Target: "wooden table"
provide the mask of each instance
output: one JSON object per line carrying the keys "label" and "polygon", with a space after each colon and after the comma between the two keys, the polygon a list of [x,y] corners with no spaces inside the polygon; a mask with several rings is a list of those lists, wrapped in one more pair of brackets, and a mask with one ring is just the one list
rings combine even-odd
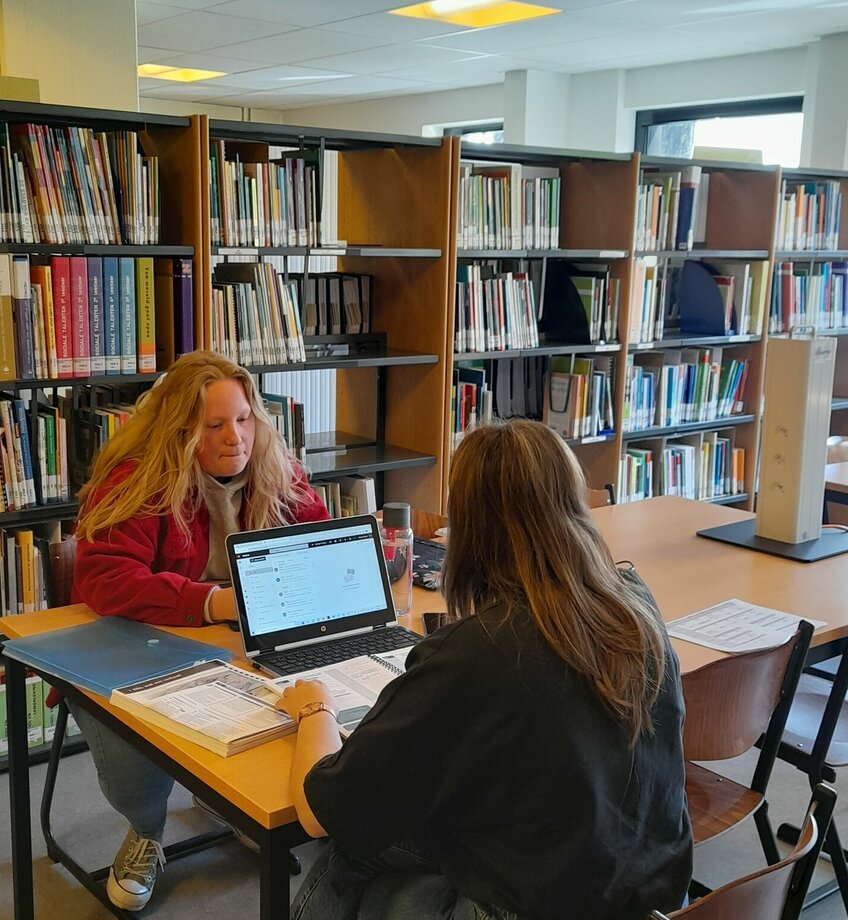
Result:
{"label": "wooden table", "polygon": [[[842,559],[834,558],[806,565],[696,537],[696,530],[734,521],[751,515],[721,506],[665,497],[643,502],[595,509],[594,515],[617,561],[631,560],[654,593],[663,616],[668,620],[732,597],[825,621],[812,640],[823,658],[836,653],[848,635],[848,567]],[[93,697],[107,722],[169,770],[179,781],[204,798],[261,845],[260,913],[263,920],[288,917],[288,876],[285,870],[288,848],[303,839],[289,791],[288,780],[295,739],[288,736],[226,759],[110,707],[104,699]],[[6,658],[9,738],[9,767],[15,920],[33,920],[28,768],[23,667]],[[85,622],[93,616],[83,605],[0,619],[0,631],[13,638]],[[722,653],[674,640],[684,673],[719,658]],[[224,627],[208,627],[203,630],[176,629],[172,630],[240,652],[240,637]],[[408,625],[420,631],[421,612],[445,609],[441,594],[416,589]]]}
{"label": "wooden table", "polygon": [[825,475],[824,511],[823,518],[824,523],[829,523],[828,508],[828,502],[844,505],[848,505],[848,461],[835,463],[827,464]]}

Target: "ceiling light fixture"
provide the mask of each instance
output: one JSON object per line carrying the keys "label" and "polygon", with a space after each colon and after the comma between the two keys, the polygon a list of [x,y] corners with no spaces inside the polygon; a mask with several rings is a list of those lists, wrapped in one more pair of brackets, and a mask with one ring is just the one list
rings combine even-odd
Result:
{"label": "ceiling light fixture", "polygon": [[559,13],[560,9],[509,0],[430,0],[430,1],[387,11],[393,14],[415,18],[435,20],[469,28],[487,28]]}
{"label": "ceiling light fixture", "polygon": [[224,72],[185,68],[170,66],[146,63],[138,66],[137,73],[139,77],[167,80],[186,83],[212,79],[228,75]]}

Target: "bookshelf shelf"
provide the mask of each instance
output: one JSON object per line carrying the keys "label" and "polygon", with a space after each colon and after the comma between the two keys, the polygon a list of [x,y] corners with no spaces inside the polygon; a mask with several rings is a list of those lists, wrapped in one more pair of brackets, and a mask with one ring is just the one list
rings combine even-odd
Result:
{"label": "bookshelf shelf", "polygon": [[62,388],[86,388],[94,386],[112,386],[124,384],[154,383],[162,375],[163,371],[153,373],[71,378],[58,378],[18,379],[6,381],[0,381],[0,387],[17,392],[24,390],[40,390]]}
{"label": "bookshelf shelf", "polygon": [[587,345],[549,343],[543,344],[536,348],[518,349],[510,349],[502,351],[472,352],[454,353],[454,363],[483,360],[498,360],[514,358],[529,358],[543,356],[575,354],[597,354],[616,353],[621,351],[621,345],[616,343],[611,344]]}
{"label": "bookshelf shelf", "polygon": [[842,397],[834,396],[832,400],[831,409],[833,411],[838,411],[848,409],[848,398]]}
{"label": "bookshelf shelf", "polygon": [[441,249],[367,246],[309,247],[233,247],[213,246],[210,253],[214,256],[237,256],[255,258],[266,256],[331,257],[436,259],[442,256]]}
{"label": "bookshelf shelf", "polygon": [[749,498],[748,493],[741,493],[739,494],[719,496],[703,500],[707,503],[726,505],[747,502]]}
{"label": "bookshelf shelf", "polygon": [[564,439],[566,444],[572,447],[591,444],[598,444],[615,441],[616,436],[615,432],[606,432],[599,435],[575,438]]}
{"label": "bookshelf shelf", "polygon": [[36,507],[13,512],[6,512],[0,513],[0,528],[9,526],[10,527],[65,520],[71,520],[75,518],[78,510],[78,502],[66,502],[58,503],[54,502]]}
{"label": "bookshelf shelf", "polygon": [[776,261],[818,261],[841,260],[848,259],[848,249],[841,249],[837,250],[775,250],[774,257]]}
{"label": "bookshelf shelf", "polygon": [[[28,754],[28,761],[30,766],[46,762],[49,758],[52,746],[52,742],[30,748]],[[64,742],[62,752],[63,757],[89,750],[87,744],[80,736]],[[8,757],[0,757],[0,773],[5,773],[8,769]]]}
{"label": "bookshelf shelf", "polygon": [[172,257],[193,257],[195,247],[187,245],[171,245],[167,244],[147,245],[66,244],[0,243],[0,253],[16,253],[40,256],[60,255],[79,256]]}
{"label": "bookshelf shelf", "polygon": [[666,427],[655,427],[634,431],[627,431],[622,433],[622,440],[630,441],[689,434],[695,432],[726,428],[734,426],[745,425],[755,420],[755,416],[751,414],[742,414],[700,422],[683,423],[679,425]]}
{"label": "bookshelf shelf", "polygon": [[304,362],[290,363],[279,365],[255,365],[247,366],[252,373],[260,374],[336,368],[336,369],[436,364],[439,360],[438,355],[387,349],[383,353],[347,355],[333,355],[313,357]]}
{"label": "bookshelf shelf", "polygon": [[628,352],[650,351],[665,348],[723,346],[743,345],[762,341],[762,335],[729,335],[727,336],[700,336],[668,337],[648,343],[631,343],[628,347]]}
{"label": "bookshelf shelf", "polygon": [[457,259],[472,259],[476,260],[497,259],[566,259],[599,260],[622,259],[627,258],[629,253],[625,250],[573,249],[458,249],[457,253]]}
{"label": "bookshelf shelf", "polygon": [[637,258],[656,257],[663,260],[704,260],[715,259],[732,260],[761,261],[769,259],[770,255],[769,251],[765,249],[738,250],[734,249],[695,249],[691,250],[640,250],[635,253]]}
{"label": "bookshelf shelf", "polygon": [[307,456],[329,451],[347,450],[353,448],[376,446],[376,442],[363,436],[341,431],[334,430],[306,434],[306,446]]}
{"label": "bookshelf shelf", "polygon": [[329,478],[354,474],[365,474],[433,466],[436,462],[436,456],[424,454],[387,444],[376,444],[368,447],[354,447],[345,451],[321,451],[307,455],[307,466],[312,478]]}

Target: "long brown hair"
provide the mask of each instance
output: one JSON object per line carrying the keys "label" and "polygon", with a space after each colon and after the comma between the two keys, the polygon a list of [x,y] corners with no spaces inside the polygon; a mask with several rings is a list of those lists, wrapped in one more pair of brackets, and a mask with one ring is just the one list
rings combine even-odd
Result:
{"label": "long brown hair", "polygon": [[451,616],[466,616],[494,604],[503,604],[509,616],[517,607],[526,607],[546,642],[570,668],[584,676],[608,709],[626,725],[633,744],[643,731],[652,732],[651,710],[658,696],[665,669],[664,631],[648,601],[624,580],[590,514],[585,495],[585,479],[575,455],[555,433],[539,422],[513,420],[477,428],[465,436],[451,463],[448,509],[450,536],[443,572],[444,593]]}
{"label": "long brown hair", "polygon": [[[198,507],[203,473],[196,456],[204,418],[207,386],[216,381],[231,379],[240,383],[256,421],[254,446],[248,465],[248,484],[245,489],[247,529],[258,529],[286,522],[286,511],[300,499],[302,490],[298,485],[297,463],[277,432],[258,395],[251,375],[241,366],[214,352],[196,351],[179,357],[161,381],[138,399],[130,421],[117,431],[98,454],[90,479],[81,491],[77,535],[90,541],[97,532],[137,516],[172,515],[188,540],[190,519]],[[90,499],[95,492],[106,484],[114,469],[126,460],[138,461],[126,480],[93,503]]]}

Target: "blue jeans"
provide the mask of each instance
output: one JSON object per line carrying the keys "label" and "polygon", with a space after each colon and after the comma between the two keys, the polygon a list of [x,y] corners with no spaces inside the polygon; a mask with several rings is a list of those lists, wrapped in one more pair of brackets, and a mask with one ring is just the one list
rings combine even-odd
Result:
{"label": "blue jeans", "polygon": [[392,846],[372,860],[360,860],[350,857],[330,840],[305,879],[292,906],[291,920],[518,920],[515,914],[479,904],[459,894],[431,860],[408,845]]}
{"label": "blue jeans", "polygon": [[69,709],[76,720],[88,745],[96,768],[101,789],[109,804],[127,819],[138,835],[145,838],[161,839],[165,826],[168,799],[175,781],[135,748],[85,710],[66,700]]}

